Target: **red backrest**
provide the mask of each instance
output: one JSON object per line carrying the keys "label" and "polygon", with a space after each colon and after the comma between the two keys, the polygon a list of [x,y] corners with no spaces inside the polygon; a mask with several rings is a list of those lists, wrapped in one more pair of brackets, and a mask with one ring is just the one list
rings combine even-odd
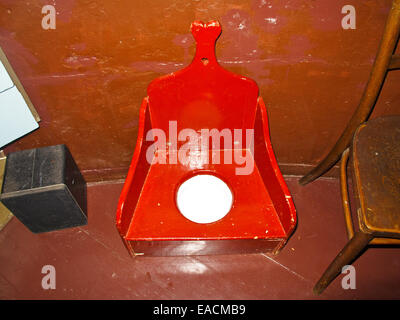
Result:
{"label": "red backrest", "polygon": [[230,72],[222,68],[218,63],[215,56],[215,43],[221,32],[221,25],[214,20],[206,24],[199,22],[192,23],[191,30],[197,44],[195,57],[189,66],[181,70],[154,80],[148,87],[149,105],[152,127],[162,129],[168,132],[169,121],[177,121],[178,130],[189,128],[196,130],[214,128],[221,130],[225,128],[232,129],[242,129],[253,128],[258,94],[257,84],[252,80]]}

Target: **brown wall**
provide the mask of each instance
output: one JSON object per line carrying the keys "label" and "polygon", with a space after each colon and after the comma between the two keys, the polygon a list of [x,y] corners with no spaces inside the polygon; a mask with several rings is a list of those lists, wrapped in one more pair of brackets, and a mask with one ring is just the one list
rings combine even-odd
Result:
{"label": "brown wall", "polygon": [[[273,146],[283,173],[304,173],[305,165],[313,165],[326,154],[337,138],[354,110],[365,86],[377,49],[391,0],[259,0],[255,1],[181,0],[134,1],[130,0],[107,1],[73,0],[57,1],[57,30],[45,30],[41,28],[42,6],[56,2],[48,0],[0,0],[0,43],[41,117],[40,129],[10,145],[5,152],[61,143],[67,144],[87,179],[93,181],[125,177],[134,148],[138,126],[138,109],[150,81],[156,77],[177,70],[190,63],[194,50],[194,43],[188,28],[192,21],[218,19],[224,29],[217,45],[217,55],[221,64],[228,69],[256,80],[267,105]],[[400,73],[390,73],[373,115],[399,113],[400,95],[398,88]],[[357,29],[344,31],[341,26],[341,7],[351,3],[357,10]]]}

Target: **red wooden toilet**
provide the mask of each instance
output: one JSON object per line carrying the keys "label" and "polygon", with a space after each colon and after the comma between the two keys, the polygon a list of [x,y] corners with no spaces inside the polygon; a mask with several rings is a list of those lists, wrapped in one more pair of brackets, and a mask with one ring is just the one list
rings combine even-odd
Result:
{"label": "red wooden toilet", "polygon": [[144,99],[140,109],[138,137],[133,157],[117,208],[117,227],[126,246],[132,255],[164,256],[272,252],[277,253],[287,241],[296,226],[296,214],[292,199],[278,166],[270,143],[267,113],[256,83],[252,80],[225,70],[218,63],[215,56],[215,43],[221,32],[221,25],[214,20],[206,24],[197,21],[192,23],[191,30],[197,44],[195,57],[190,65],[183,69],[152,81],[148,88],[148,96]]}

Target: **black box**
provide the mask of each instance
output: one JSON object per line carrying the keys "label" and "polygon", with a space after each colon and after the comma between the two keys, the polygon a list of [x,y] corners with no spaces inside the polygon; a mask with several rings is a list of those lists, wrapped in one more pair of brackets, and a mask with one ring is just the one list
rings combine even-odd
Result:
{"label": "black box", "polygon": [[79,170],[68,149],[64,144],[53,146],[15,152],[7,155],[3,190],[0,196],[0,201],[27,227],[34,233],[39,233],[79,226],[87,224],[86,207],[86,184]]}

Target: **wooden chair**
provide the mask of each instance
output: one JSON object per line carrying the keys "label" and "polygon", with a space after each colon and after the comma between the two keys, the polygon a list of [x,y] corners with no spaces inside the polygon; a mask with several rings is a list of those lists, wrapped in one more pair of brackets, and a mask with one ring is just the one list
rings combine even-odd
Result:
{"label": "wooden chair", "polygon": [[[344,151],[341,162],[341,193],[349,241],[329,266],[314,288],[315,293],[320,294],[334,279],[341,271],[343,266],[350,264],[369,244],[400,244],[400,116],[387,116],[371,120],[361,125],[355,133],[351,147]],[[350,157],[351,163],[354,193],[357,202],[358,230],[354,233],[347,187],[347,165]]]}
{"label": "wooden chair", "polygon": [[355,132],[359,125],[367,120],[372,111],[379,94],[388,70],[400,69],[400,55],[393,55],[399,37],[400,29],[400,0],[393,0],[391,9],[387,19],[384,32],[373,67],[371,72],[370,77],[358,106],[344,131],[334,146],[325,158],[313,169],[298,181],[301,185],[305,185],[313,181],[325,173],[338,162],[343,152],[347,149],[350,144]]}
{"label": "wooden chair", "polygon": [[[320,294],[341,271],[343,266],[351,263],[363,250],[369,244],[400,244],[400,224],[400,153],[399,149],[400,133],[400,116],[379,118],[365,123],[372,111],[378,97],[388,71],[400,68],[400,55],[393,55],[399,37],[400,29],[400,0],[393,0],[376,58],[367,84],[359,104],[343,133],[326,157],[312,170],[298,181],[301,185],[305,185],[315,180],[329,170],[341,157],[341,193],[349,239],[347,244],[327,269],[314,288],[314,292]],[[353,171],[354,191],[358,204],[357,212],[359,228],[354,232],[349,204],[346,169],[350,153]]]}

